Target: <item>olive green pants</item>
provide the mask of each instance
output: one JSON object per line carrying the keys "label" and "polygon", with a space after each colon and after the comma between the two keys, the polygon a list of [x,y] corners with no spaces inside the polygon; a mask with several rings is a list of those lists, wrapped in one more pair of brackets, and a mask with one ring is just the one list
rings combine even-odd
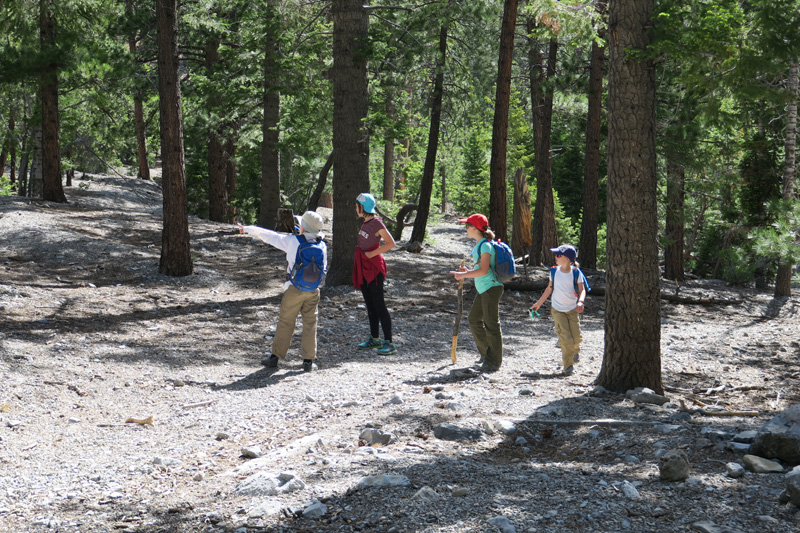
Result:
{"label": "olive green pants", "polygon": [[582,339],[580,327],[579,316],[577,309],[567,312],[562,312],[552,309],[552,315],[554,320],[556,332],[562,352],[562,362],[565,369],[574,364],[574,356],[580,352],[580,346]]}
{"label": "olive green pants", "polygon": [[504,286],[495,286],[481,294],[477,294],[474,301],[468,317],[468,321],[481,359],[489,368],[499,369],[502,363],[503,339],[499,316],[499,302],[504,292]]}

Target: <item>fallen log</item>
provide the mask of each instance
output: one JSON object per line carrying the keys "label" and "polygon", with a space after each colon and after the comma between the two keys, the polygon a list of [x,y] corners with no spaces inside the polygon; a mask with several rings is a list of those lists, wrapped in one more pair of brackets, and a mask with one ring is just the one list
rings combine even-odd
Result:
{"label": "fallen log", "polygon": [[[680,296],[663,292],[660,296],[662,300],[668,301],[672,303],[677,303],[689,305],[737,305],[744,302],[740,299],[708,298],[704,297],[692,298],[694,297]],[[549,283],[549,278],[535,280],[520,280],[514,279],[503,284],[506,290],[515,290],[523,292],[530,291],[543,291]],[[587,292],[587,296],[605,296],[605,287],[593,287],[592,290]]]}
{"label": "fallen log", "polygon": [[661,299],[674,303],[677,303],[693,305],[734,305],[743,303],[741,299],[702,298],[685,297],[662,292],[661,295]]}

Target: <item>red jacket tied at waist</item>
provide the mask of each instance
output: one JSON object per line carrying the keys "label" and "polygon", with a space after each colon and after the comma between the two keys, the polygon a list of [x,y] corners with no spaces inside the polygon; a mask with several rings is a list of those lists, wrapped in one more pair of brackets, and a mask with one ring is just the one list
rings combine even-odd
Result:
{"label": "red jacket tied at waist", "polygon": [[[357,247],[354,258],[353,277],[353,284],[354,288],[359,289],[365,283],[370,284],[379,274],[383,274],[386,278],[386,264],[382,255],[379,254],[371,258],[366,257],[365,251]],[[379,248],[377,246],[371,250]]]}

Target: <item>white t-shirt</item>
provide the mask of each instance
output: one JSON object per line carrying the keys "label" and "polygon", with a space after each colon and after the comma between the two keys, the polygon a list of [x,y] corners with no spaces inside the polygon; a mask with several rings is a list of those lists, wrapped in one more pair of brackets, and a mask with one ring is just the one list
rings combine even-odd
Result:
{"label": "white t-shirt", "polygon": [[551,300],[552,308],[561,312],[568,312],[574,310],[577,305],[577,298],[574,288],[574,278],[573,271],[562,272],[560,267],[556,269],[553,284],[553,290]]}

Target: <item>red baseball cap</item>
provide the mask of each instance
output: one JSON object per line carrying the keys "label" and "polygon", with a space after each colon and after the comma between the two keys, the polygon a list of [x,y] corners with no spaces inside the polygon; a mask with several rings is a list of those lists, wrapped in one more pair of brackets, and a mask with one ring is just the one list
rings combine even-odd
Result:
{"label": "red baseball cap", "polygon": [[469,224],[473,226],[477,229],[482,232],[487,231],[489,226],[487,217],[482,214],[476,213],[466,218],[460,219],[459,222]]}

